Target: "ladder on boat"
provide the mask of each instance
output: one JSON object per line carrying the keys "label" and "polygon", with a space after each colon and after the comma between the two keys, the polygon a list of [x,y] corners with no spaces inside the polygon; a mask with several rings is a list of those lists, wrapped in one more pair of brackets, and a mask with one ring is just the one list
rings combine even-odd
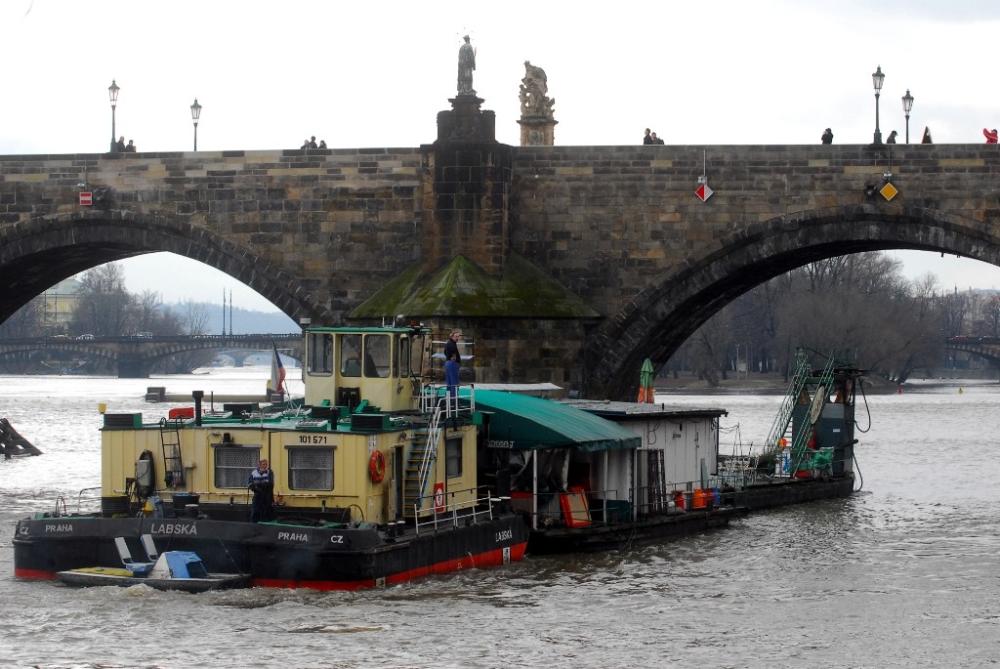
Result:
{"label": "ladder on boat", "polygon": [[803,417],[803,425],[798,431],[791,446],[789,475],[794,475],[802,465],[806,455],[807,445],[813,433],[813,426],[817,421],[822,412],[823,407],[828,400],[833,384],[833,370],[835,362],[834,354],[831,354],[818,378],[810,379],[816,386],[807,413]]}
{"label": "ladder on boat", "polygon": [[647,499],[648,509],[653,512],[664,510],[667,506],[664,452],[661,448],[647,450],[647,470],[648,478]]}
{"label": "ladder on boat", "polygon": [[445,408],[438,404],[434,410],[427,428],[427,438],[422,448],[415,446],[410,449],[404,475],[403,516],[408,517],[415,515],[415,505],[420,504],[419,511],[424,511],[423,507],[428,498],[427,486],[437,459],[438,443],[442,427],[442,418],[445,413]]}
{"label": "ladder on boat", "polygon": [[795,364],[795,369],[783,402],[773,422],[764,445],[764,453],[780,450],[779,440],[787,435],[795,405],[809,377],[811,371],[806,354],[799,348],[796,353]]}
{"label": "ladder on boat", "polygon": [[178,425],[178,421],[170,421],[166,418],[161,418],[159,425],[161,446],[164,463],[164,481],[167,487],[177,488],[185,486],[185,479],[180,447],[180,439]]}

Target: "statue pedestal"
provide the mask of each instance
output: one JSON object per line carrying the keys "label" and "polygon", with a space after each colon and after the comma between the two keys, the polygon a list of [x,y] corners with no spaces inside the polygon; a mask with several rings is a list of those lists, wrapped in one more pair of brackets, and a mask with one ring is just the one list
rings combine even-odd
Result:
{"label": "statue pedestal", "polygon": [[495,113],[490,110],[481,110],[480,105],[485,101],[473,95],[459,95],[454,98],[450,99],[453,109],[439,112],[437,118],[438,130],[437,143],[495,143]]}
{"label": "statue pedestal", "polygon": [[521,146],[554,146],[554,126],[559,122],[550,117],[544,116],[524,116],[516,122],[521,126],[520,143]]}

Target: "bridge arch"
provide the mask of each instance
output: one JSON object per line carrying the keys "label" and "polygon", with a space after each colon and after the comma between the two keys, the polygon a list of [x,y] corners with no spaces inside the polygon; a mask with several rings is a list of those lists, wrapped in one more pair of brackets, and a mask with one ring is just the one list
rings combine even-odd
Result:
{"label": "bridge arch", "polygon": [[723,238],[712,252],[700,257],[691,257],[632,298],[622,310],[610,318],[589,338],[584,351],[586,393],[626,399],[635,396],[642,361],[649,356],[658,368],[710,317],[751,288],[800,266],[831,257],[869,251],[909,249],[952,253],[1000,266],[1000,240],[985,223],[923,207],[865,204],[798,212],[749,225]]}
{"label": "bridge arch", "polygon": [[250,249],[232,242],[206,228],[192,223],[185,218],[125,211],[102,211],[98,210],[41,217],[0,230],[0,284],[7,288],[0,297],[0,323],[27,302],[61,280],[98,265],[153,252],[170,252],[199,261],[231,276],[257,291],[291,318],[311,317],[315,320],[330,320],[332,314],[322,301],[308,291],[299,278],[278,267]]}

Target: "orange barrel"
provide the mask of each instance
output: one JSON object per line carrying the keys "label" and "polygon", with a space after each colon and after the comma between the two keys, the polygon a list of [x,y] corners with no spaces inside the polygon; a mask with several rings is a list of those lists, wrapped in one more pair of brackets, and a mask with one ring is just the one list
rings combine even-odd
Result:
{"label": "orange barrel", "polygon": [[692,496],[692,509],[704,509],[706,506],[706,502],[705,491],[701,489],[695,489]]}
{"label": "orange barrel", "polygon": [[676,508],[679,509],[684,510],[685,508],[684,493],[680,491],[674,491],[673,496],[674,503]]}

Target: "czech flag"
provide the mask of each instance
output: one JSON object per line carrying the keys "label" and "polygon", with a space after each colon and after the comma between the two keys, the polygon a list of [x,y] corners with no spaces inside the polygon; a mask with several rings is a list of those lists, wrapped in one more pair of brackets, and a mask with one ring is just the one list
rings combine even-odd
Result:
{"label": "czech flag", "polygon": [[271,373],[270,384],[273,391],[282,393],[283,396],[286,392],[284,384],[286,373],[275,345],[272,341],[274,352],[271,367]]}

